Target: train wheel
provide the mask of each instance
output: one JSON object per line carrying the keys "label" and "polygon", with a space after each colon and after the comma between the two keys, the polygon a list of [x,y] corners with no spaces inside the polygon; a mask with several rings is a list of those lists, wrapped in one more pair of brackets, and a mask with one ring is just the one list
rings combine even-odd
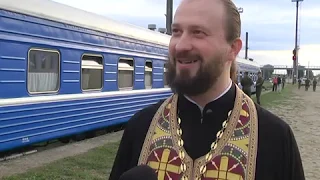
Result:
{"label": "train wheel", "polygon": [[64,138],[59,138],[58,140],[63,143],[69,143],[70,142],[70,138],[68,137]]}
{"label": "train wheel", "polygon": [[86,135],[84,134],[78,134],[74,136],[71,138],[75,141],[80,141],[85,139],[86,137]]}
{"label": "train wheel", "polygon": [[86,133],[86,138],[91,138],[95,137],[95,132],[91,131],[91,132]]}

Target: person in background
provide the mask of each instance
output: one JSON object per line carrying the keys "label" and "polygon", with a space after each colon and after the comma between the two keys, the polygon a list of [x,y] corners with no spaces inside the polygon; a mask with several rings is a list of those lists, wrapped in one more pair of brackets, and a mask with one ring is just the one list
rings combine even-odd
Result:
{"label": "person in background", "polygon": [[257,104],[261,105],[259,104],[261,104],[260,102],[260,98],[263,86],[264,80],[262,77],[262,73],[260,72],[258,72],[258,78],[256,84],[256,94]]}
{"label": "person in background", "polygon": [[315,93],[317,84],[317,79],[315,77],[313,80],[313,90]]}
{"label": "person in background", "polygon": [[272,91],[276,92],[277,90],[277,85],[278,87],[277,83],[277,79],[276,75],[273,79],[273,87]]}
{"label": "person in background", "polygon": [[281,77],[282,76],[278,75],[277,80],[277,92],[281,93],[279,92],[281,92],[281,88],[282,84],[281,81]]}
{"label": "person in background", "polygon": [[308,77],[305,81],[305,91],[308,91],[308,89],[310,86],[310,79]]}
{"label": "person in background", "polygon": [[286,81],[286,79],[284,75],[282,78],[282,82],[281,80],[282,84],[282,89],[284,89]]}
{"label": "person in background", "polygon": [[302,88],[301,87],[301,85],[302,81],[300,77],[298,80],[298,89]]}
{"label": "person in background", "polygon": [[247,71],[246,73],[245,71],[244,76],[241,80],[241,84],[243,92],[249,96],[250,98],[251,96],[251,86],[254,84],[251,78],[249,76]]}

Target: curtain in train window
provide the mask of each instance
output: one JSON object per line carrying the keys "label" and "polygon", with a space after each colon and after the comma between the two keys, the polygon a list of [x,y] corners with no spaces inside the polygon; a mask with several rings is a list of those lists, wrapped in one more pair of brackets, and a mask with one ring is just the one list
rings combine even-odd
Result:
{"label": "curtain in train window", "polygon": [[96,55],[84,55],[82,58],[82,62],[81,66],[82,71],[81,84],[82,90],[98,90],[102,89],[103,85],[103,60],[102,56]]}
{"label": "curtain in train window", "polygon": [[120,59],[118,65],[118,86],[120,90],[129,90],[133,88],[133,84],[134,70],[133,59]]}
{"label": "curtain in train window", "polygon": [[153,62],[147,61],[145,65],[145,88],[152,88],[152,69],[153,71],[152,67],[152,63]]}
{"label": "curtain in train window", "polygon": [[60,82],[59,76],[60,66],[60,56],[58,52],[59,51],[55,51],[36,49],[34,49],[29,51],[28,66],[28,77],[27,81],[28,85],[28,91],[31,93],[37,93],[54,92],[58,91]]}

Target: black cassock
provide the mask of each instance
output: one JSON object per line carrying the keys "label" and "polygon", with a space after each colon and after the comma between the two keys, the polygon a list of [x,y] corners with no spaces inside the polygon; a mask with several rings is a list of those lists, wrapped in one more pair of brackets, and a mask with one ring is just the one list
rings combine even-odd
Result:
{"label": "black cassock", "polygon": [[[299,151],[292,131],[288,124],[278,117],[256,104],[258,119],[258,141],[256,165],[255,176],[255,180],[304,180],[305,178]],[[178,99],[178,107],[181,119],[183,119],[183,123],[181,123],[181,128],[183,132],[182,137],[184,141],[184,148],[188,154],[193,160],[205,155],[210,149],[210,145],[216,138],[216,133],[221,129],[221,125],[227,117],[229,110],[233,109],[236,96],[236,88],[233,84],[229,91],[220,98],[209,103],[205,106],[202,112],[198,106],[190,101],[185,97],[180,95]],[[135,114],[129,121],[124,132],[116,158],[110,176],[109,180],[118,180],[122,173],[136,166],[137,166],[142,147],[148,131],[151,122],[158,109],[164,101],[161,101],[156,104],[148,107]]]}

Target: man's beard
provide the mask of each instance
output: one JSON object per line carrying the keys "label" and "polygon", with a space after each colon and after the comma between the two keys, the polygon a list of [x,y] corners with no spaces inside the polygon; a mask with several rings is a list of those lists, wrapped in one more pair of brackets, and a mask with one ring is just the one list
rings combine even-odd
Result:
{"label": "man's beard", "polygon": [[[223,58],[223,54],[219,54],[210,59],[205,64],[202,57],[198,55],[180,54],[180,57],[187,58],[191,60],[197,59],[200,63],[200,66],[195,76],[191,77],[191,72],[185,69],[180,71],[179,76],[176,71],[176,59],[169,60],[167,64],[168,71],[165,78],[167,79],[168,84],[171,88],[174,93],[183,94],[190,96],[196,96],[204,93],[208,91],[211,87],[215,85],[223,70],[224,64]],[[176,56],[179,58],[179,55]]]}

